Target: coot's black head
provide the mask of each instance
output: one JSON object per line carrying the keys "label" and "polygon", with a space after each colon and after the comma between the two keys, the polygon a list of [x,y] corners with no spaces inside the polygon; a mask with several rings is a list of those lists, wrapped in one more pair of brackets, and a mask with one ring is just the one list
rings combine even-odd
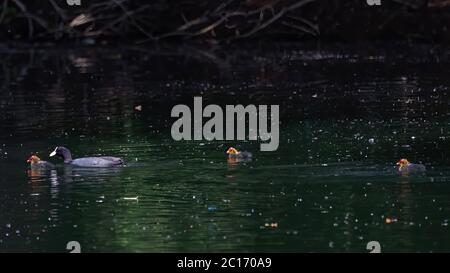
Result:
{"label": "coot's black head", "polygon": [[51,157],[56,156],[54,155],[61,157],[67,163],[71,162],[72,161],[72,157],[70,152],[69,149],[66,148],[61,146],[57,146],[54,151],[49,155]]}

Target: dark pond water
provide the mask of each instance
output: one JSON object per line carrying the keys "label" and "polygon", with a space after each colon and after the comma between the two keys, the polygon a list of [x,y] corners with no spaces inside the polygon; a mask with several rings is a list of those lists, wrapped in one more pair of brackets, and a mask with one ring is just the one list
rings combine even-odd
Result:
{"label": "dark pond water", "polygon": [[[242,48],[241,49],[157,48],[128,47],[120,49],[100,48],[13,50],[2,50],[0,56],[0,252],[66,252],[67,241],[79,241],[84,252],[366,252],[366,243],[378,240],[383,252],[437,252],[450,250],[450,76],[450,50],[438,47],[404,45],[313,47],[302,48],[291,45]],[[276,152],[261,152],[257,141],[173,141],[170,132],[172,107],[180,103],[192,105],[194,96],[203,96],[203,104],[276,104],[280,105],[280,146]],[[69,147],[75,157],[94,155],[110,155],[122,157],[127,163],[125,167],[110,169],[80,169],[67,167],[58,159],[49,159],[58,166],[52,171],[32,171],[25,162],[32,152],[47,160],[50,152],[58,145]],[[427,165],[427,174],[419,176],[399,176],[395,170],[395,163],[402,157]],[[228,164],[225,152],[230,145],[254,152],[254,161],[244,164]],[[140,104],[142,111],[134,110]]]}

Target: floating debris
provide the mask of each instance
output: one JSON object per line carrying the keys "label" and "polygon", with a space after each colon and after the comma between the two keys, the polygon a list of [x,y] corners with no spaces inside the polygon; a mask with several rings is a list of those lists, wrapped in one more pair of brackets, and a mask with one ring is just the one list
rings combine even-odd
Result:
{"label": "floating debris", "polygon": [[139,196],[138,198],[138,196],[134,197],[124,197],[121,199],[125,200],[138,201]]}
{"label": "floating debris", "polygon": [[385,221],[386,224],[390,224],[398,221],[398,219],[392,218],[386,218]]}
{"label": "floating debris", "polygon": [[265,223],[264,227],[265,225],[265,227],[278,228],[278,223]]}
{"label": "floating debris", "polygon": [[135,106],[134,109],[134,110],[138,111],[142,111],[143,107],[142,109],[142,105],[137,105],[139,106]]}

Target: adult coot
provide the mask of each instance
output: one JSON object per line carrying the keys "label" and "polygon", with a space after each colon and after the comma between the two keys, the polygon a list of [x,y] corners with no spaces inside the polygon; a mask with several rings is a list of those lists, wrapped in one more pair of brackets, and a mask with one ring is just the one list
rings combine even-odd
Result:
{"label": "adult coot", "polygon": [[103,168],[119,166],[125,164],[121,158],[108,156],[96,157],[89,157],[74,159],[72,157],[70,150],[64,147],[56,147],[54,151],[50,154],[50,158],[56,155],[62,158],[66,164],[70,164],[74,166],[83,167],[103,167]]}

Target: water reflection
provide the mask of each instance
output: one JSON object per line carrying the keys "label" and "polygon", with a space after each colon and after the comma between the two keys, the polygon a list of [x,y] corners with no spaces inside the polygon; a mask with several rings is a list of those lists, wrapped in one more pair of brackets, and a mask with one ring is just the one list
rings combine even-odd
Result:
{"label": "water reflection", "polygon": [[94,168],[78,167],[67,164],[62,169],[62,176],[63,176],[65,180],[76,177],[83,177],[87,178],[96,177],[107,177],[116,176],[120,174],[125,167],[102,168]]}
{"label": "water reflection", "polygon": [[[281,252],[340,251],[365,252],[366,241],[379,240],[385,251],[439,251],[448,249],[450,241],[447,235],[450,210],[448,204],[450,169],[448,107],[450,102],[449,81],[445,74],[450,54],[418,48],[353,52],[345,48],[304,50],[289,47],[279,51],[259,49],[233,51],[129,48],[121,51],[72,50],[68,52],[36,51],[1,54],[0,132],[8,132],[0,135],[0,208],[2,212],[0,227],[0,251],[64,251],[69,240],[79,240],[84,251],[142,252],[169,251],[269,251]],[[259,152],[259,143],[222,141],[212,142],[174,142],[170,135],[170,109],[177,104],[191,104],[193,95],[202,95],[206,104],[279,104],[281,125],[280,149],[271,153]],[[57,144],[73,148],[77,155],[110,154],[123,158],[128,163],[124,168],[88,169],[59,164],[53,171],[28,170],[22,159],[34,151],[47,155]],[[427,164],[428,172],[423,176],[399,176],[394,163],[402,157]],[[237,145],[255,153],[252,162],[239,162],[227,159],[223,148]]]}

